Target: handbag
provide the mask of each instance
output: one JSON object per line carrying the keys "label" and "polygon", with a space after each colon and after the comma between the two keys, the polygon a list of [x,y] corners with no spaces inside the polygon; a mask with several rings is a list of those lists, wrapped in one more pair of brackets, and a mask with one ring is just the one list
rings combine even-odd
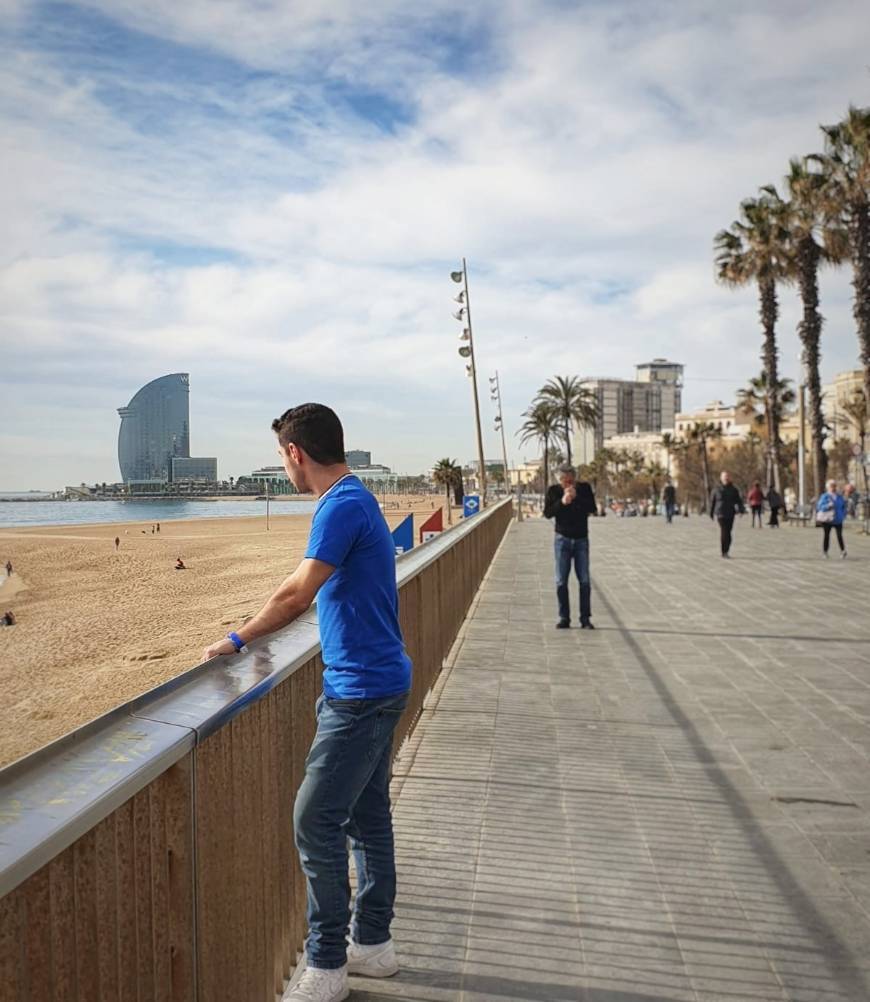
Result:
{"label": "handbag", "polygon": [[815,520],[817,526],[821,526],[833,524],[835,515],[835,504],[832,499],[831,507],[823,510],[817,510]]}

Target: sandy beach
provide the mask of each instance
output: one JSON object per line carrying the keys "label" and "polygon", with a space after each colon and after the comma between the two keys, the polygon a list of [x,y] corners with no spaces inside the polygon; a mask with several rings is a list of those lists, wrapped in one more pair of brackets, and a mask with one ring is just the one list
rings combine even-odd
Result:
{"label": "sandy beach", "polygon": [[[11,559],[15,573],[8,583],[0,570],[0,612],[13,608],[18,625],[0,629],[0,683],[4,696],[0,710],[0,765],[5,764],[196,664],[204,647],[256,612],[274,587],[296,567],[304,552],[311,516],[273,515],[268,533],[261,517],[163,522],[160,535],[150,533],[150,523],[30,527],[0,530],[0,565]],[[385,515],[392,529],[410,512],[415,513],[415,528],[432,513],[432,497],[418,500],[401,497]],[[182,556],[188,571],[174,571],[175,557]],[[117,535],[121,542],[117,553],[113,542]]]}

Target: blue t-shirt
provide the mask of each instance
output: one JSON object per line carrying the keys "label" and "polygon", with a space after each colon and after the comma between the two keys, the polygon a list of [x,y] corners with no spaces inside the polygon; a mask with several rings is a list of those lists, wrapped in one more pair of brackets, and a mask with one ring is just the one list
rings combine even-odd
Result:
{"label": "blue t-shirt", "polygon": [[345,699],[374,699],[407,692],[411,683],[411,663],[405,651],[399,624],[394,542],[378,503],[357,477],[351,475],[335,484],[320,500],[314,515],[305,556],[333,565],[336,569],[317,593],[317,607],[324,665],[323,690],[326,697]]}

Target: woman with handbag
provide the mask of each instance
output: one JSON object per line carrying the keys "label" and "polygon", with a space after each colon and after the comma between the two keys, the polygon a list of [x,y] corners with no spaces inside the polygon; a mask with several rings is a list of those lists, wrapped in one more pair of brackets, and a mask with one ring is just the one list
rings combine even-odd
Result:
{"label": "woman with handbag", "polygon": [[816,508],[816,525],[823,527],[823,555],[827,560],[829,548],[831,529],[835,530],[841,553],[842,560],[848,556],[844,545],[842,528],[846,515],[846,500],[837,492],[835,479],[827,480],[826,490],[819,499]]}

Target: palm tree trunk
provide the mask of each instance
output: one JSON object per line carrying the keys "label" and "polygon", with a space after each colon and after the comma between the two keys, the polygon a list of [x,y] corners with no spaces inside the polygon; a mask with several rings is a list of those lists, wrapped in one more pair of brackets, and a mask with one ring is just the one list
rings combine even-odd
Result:
{"label": "palm tree trunk", "polygon": [[798,333],[803,347],[802,358],[809,395],[813,476],[815,496],[819,496],[824,485],[827,469],[827,456],[824,450],[824,420],[819,366],[820,362],[820,341],[823,319],[818,310],[818,277],[819,248],[811,237],[802,241],[798,251],[798,284],[803,306],[803,316],[798,326]]}
{"label": "palm tree trunk", "polygon": [[859,342],[861,362],[863,369],[864,395],[868,412],[870,412],[870,203],[866,200],[860,203],[850,205],[849,220],[849,230],[853,268],[853,284],[854,292],[853,313],[856,323]]}
{"label": "palm tree trunk", "polygon": [[764,335],[762,359],[766,377],[766,400],[765,407],[769,440],[768,445],[774,485],[777,491],[781,491],[779,446],[780,442],[779,428],[780,424],[779,402],[777,398],[778,378],[778,357],[775,328],[778,312],[775,282],[772,278],[759,279],[760,314]]}
{"label": "palm tree trunk", "polygon": [[565,435],[566,447],[567,463],[570,465],[572,461],[570,434],[570,419],[567,414],[565,417]]}
{"label": "palm tree trunk", "polygon": [[705,438],[701,438],[699,445],[701,453],[704,484],[704,497],[702,509],[702,513],[706,513],[709,507],[710,501],[710,488],[709,463]]}
{"label": "palm tree trunk", "polygon": [[542,493],[546,494],[549,484],[550,477],[549,472],[549,441],[548,437],[544,437],[544,458],[543,481],[543,488]]}

